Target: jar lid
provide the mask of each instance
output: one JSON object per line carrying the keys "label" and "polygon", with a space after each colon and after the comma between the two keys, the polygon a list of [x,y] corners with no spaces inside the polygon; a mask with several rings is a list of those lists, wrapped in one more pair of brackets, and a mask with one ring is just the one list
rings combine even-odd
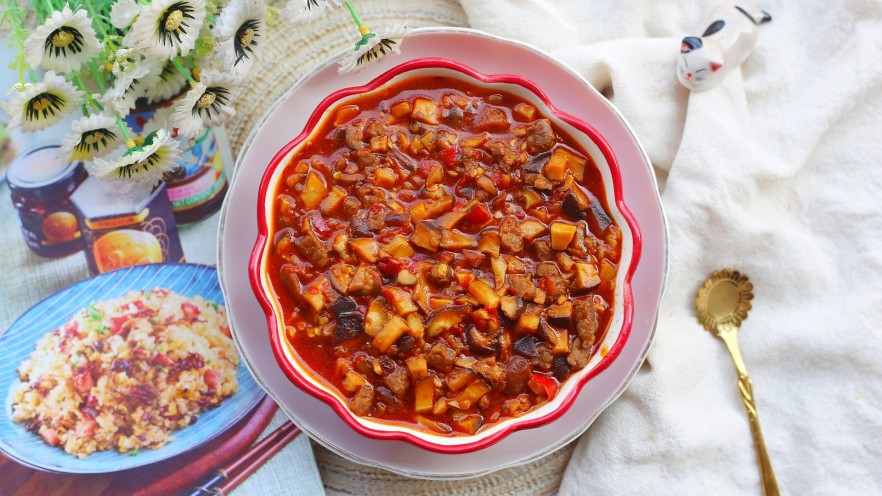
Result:
{"label": "jar lid", "polygon": [[60,159],[58,152],[60,145],[46,145],[26,152],[15,159],[9,167],[7,177],[11,190],[30,193],[35,196],[45,198],[65,189],[73,184],[76,180],[76,174],[81,162],[65,162]]}

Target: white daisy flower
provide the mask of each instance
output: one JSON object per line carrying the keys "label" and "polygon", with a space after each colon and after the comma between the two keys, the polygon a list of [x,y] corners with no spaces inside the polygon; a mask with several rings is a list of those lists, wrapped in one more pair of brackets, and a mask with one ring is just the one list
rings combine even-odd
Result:
{"label": "white daisy flower", "polygon": [[381,27],[364,35],[355,45],[354,50],[342,57],[339,62],[338,73],[343,74],[359,70],[369,63],[388,55],[400,53],[400,45],[409,31],[406,26],[397,25],[388,27]]}
{"label": "white daisy flower", "polygon": [[289,0],[284,8],[278,14],[293,24],[308,24],[316,21],[326,16],[336,8],[342,6],[342,0]]}
{"label": "white daisy flower", "polygon": [[71,124],[72,133],[63,139],[60,153],[64,160],[77,161],[85,161],[103,156],[117,148],[124,143],[121,132],[117,127],[117,122],[115,118],[104,114],[94,114],[84,117]]}
{"label": "white daisy flower", "polygon": [[205,0],[154,0],[150,3],[142,6],[142,10],[132,25],[131,31],[127,36],[129,42],[147,57],[165,60],[173,58],[179,55],[186,56],[194,47],[205,18],[206,12]]}
{"label": "white daisy flower", "polygon": [[131,147],[115,160],[107,160],[96,157],[92,163],[86,162],[90,174],[100,179],[111,181],[127,181],[150,188],[156,186],[162,179],[164,174],[177,167],[177,161],[181,154],[178,141],[172,138],[164,128],[146,136],[143,146]]}
{"label": "white daisy flower", "polygon": [[141,6],[134,0],[117,0],[111,8],[110,15],[112,26],[118,29],[125,29],[132,25],[136,18],[140,14]]}
{"label": "white daisy flower", "polygon": [[219,16],[212,32],[219,41],[216,46],[216,55],[222,67],[229,70],[235,77],[242,77],[248,75],[258,53],[261,37],[264,29],[266,16],[266,8],[264,0],[233,0],[224,9]]}
{"label": "white daisy flower", "polygon": [[129,85],[132,81],[144,78],[150,71],[151,65],[144,61],[143,57],[137,50],[130,48],[121,48],[108,59],[112,64],[112,73],[116,79],[115,82],[124,85]]}
{"label": "white daisy flower", "polygon": [[41,66],[45,69],[64,73],[79,70],[83,64],[93,58],[101,51],[102,47],[95,34],[86,10],[78,10],[74,13],[66,3],[62,11],[54,11],[50,17],[28,37],[25,43],[26,60],[33,69]]}
{"label": "white daisy flower", "polygon": [[167,101],[179,95],[187,85],[187,79],[174,65],[171,61],[158,62],[156,69],[150,70],[149,80],[145,79],[144,92],[145,97],[149,103],[157,103]]}
{"label": "white daisy flower", "polygon": [[172,117],[172,123],[178,130],[179,135],[189,137],[196,137],[202,134],[206,127],[212,127],[221,125],[235,115],[235,109],[229,105],[231,93],[237,84],[237,80],[232,76],[211,71],[206,71],[199,82],[175,105],[175,111]]}
{"label": "white daisy flower", "polygon": [[14,86],[17,90],[9,101],[0,101],[0,104],[10,117],[7,127],[12,128],[19,126],[26,132],[42,130],[60,120],[80,103],[82,97],[81,92],[61,76],[50,70],[46,72],[42,82]]}

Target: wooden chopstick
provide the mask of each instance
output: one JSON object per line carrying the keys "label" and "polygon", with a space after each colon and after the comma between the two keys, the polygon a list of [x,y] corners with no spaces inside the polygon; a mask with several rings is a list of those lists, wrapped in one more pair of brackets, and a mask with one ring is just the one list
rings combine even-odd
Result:
{"label": "wooden chopstick", "polygon": [[301,433],[301,431],[293,422],[288,421],[247,450],[241,457],[226,466],[221,468],[215,473],[214,477],[201,486],[196,488],[189,496],[202,496],[209,494],[225,496]]}

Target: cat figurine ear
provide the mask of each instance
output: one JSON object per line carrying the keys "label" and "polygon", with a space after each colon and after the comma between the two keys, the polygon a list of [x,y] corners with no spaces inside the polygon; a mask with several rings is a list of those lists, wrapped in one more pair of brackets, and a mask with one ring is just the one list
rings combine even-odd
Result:
{"label": "cat figurine ear", "polygon": [[733,69],[741,64],[752,51],[757,41],[760,25],[771,21],[771,16],[763,11],[757,11],[733,5],[722,5],[715,8],[712,12],[701,37],[690,36],[683,38],[677,65],[677,77],[680,83],[687,88],[694,91],[706,90],[715,86]]}

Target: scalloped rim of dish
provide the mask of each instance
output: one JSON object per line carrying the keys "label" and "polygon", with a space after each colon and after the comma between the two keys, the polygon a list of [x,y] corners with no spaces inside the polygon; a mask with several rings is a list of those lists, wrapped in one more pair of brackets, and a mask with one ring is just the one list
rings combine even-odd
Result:
{"label": "scalloped rim of dish", "polygon": [[[377,439],[401,439],[431,451],[450,454],[474,451],[492,445],[516,430],[538,427],[556,419],[568,410],[586,382],[601,372],[614,360],[627,341],[631,328],[633,313],[631,280],[639,262],[642,245],[639,226],[624,202],[621,176],[615,156],[607,142],[592,126],[556,108],[542,90],[529,79],[513,74],[486,75],[452,59],[428,57],[416,59],[397,65],[364,85],[337,90],[324,99],[311,114],[301,133],[278,151],[269,163],[260,184],[258,194],[258,234],[249,262],[249,277],[253,291],[266,315],[272,350],[282,371],[298,387],[325,402],[352,428],[363,435]],[[347,399],[324,379],[302,364],[282,334],[284,330],[279,303],[265,270],[269,256],[267,212],[271,211],[272,202],[266,193],[275,189],[282,171],[289,158],[299,151],[300,146],[332,115],[331,111],[348,103],[351,98],[420,75],[444,75],[486,87],[496,87],[525,99],[538,106],[591,156],[602,175],[608,205],[613,206],[611,215],[622,229],[622,255],[617,276],[614,313],[599,349],[607,348],[607,353],[595,352],[586,366],[562,384],[557,396],[524,416],[502,419],[474,435],[446,436],[412,428],[403,423],[357,416],[349,409]]]}

